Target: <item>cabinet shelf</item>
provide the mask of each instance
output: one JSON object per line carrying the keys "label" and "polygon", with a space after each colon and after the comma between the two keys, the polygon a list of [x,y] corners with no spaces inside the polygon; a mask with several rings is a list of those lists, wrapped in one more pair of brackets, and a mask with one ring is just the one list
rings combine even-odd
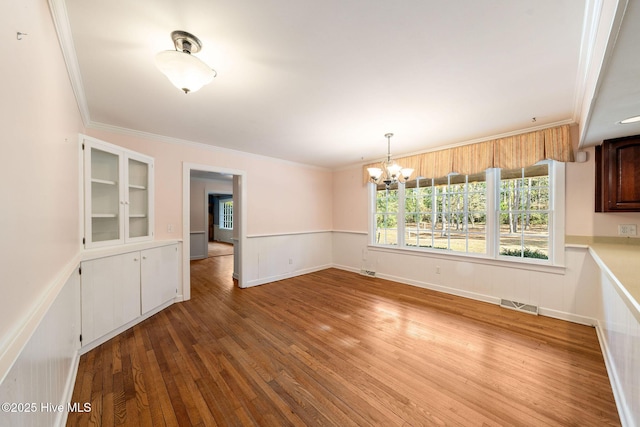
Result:
{"label": "cabinet shelf", "polygon": [[93,178],[92,177],[91,182],[96,184],[111,185],[116,185],[119,183],[116,181],[99,179],[97,178]]}
{"label": "cabinet shelf", "polygon": [[93,248],[130,243],[153,239],[153,158],[130,150],[82,135],[82,145],[84,161],[83,175],[85,180],[84,191],[85,219],[85,248]]}

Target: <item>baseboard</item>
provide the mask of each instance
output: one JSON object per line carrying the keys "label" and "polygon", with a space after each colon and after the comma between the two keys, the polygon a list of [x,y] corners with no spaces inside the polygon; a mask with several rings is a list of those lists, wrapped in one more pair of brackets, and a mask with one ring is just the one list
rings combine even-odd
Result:
{"label": "baseboard", "polygon": [[333,266],[329,264],[323,265],[294,271],[268,277],[251,280],[246,283],[245,288],[250,287],[257,286],[299,276],[327,269]]}
{"label": "baseboard", "polygon": [[566,321],[583,325],[596,327],[597,320],[589,317],[561,311],[546,308],[542,307],[539,307],[539,314],[544,316]]}
{"label": "baseboard", "polygon": [[[378,273],[377,277],[383,279],[444,293],[498,305],[500,304],[500,298],[482,294],[471,292],[449,287],[404,278],[396,276]],[[590,326],[595,326],[597,320],[592,318],[571,313],[540,307],[539,314],[544,316],[579,324]],[[358,273],[360,270],[348,266],[333,264],[332,267],[351,272]]]}
{"label": "baseboard", "polygon": [[617,373],[611,352],[604,336],[602,328],[599,321],[596,320],[595,327],[598,339],[603,357],[616,404],[621,423],[623,427],[629,427],[633,426],[633,415],[627,405],[623,390],[622,384]]}
{"label": "baseboard", "polygon": [[436,285],[431,283],[418,281],[385,274],[378,274],[377,277],[388,280],[409,285],[453,295],[498,305],[500,302],[500,298],[476,293],[439,285]]}
{"label": "baseboard", "polygon": [[[66,382],[62,400],[60,404],[67,407],[67,403],[71,402],[75,385],[79,365],[80,355],[79,351],[74,355],[69,372],[67,376],[67,380]],[[63,427],[67,424],[68,411],[60,411],[55,421],[55,426]],[[85,402],[82,402],[83,405]]]}
{"label": "baseboard", "polygon": [[332,268],[340,269],[341,270],[355,273],[359,273],[360,271],[359,269],[352,267],[344,265],[338,264],[332,264],[331,267]]}

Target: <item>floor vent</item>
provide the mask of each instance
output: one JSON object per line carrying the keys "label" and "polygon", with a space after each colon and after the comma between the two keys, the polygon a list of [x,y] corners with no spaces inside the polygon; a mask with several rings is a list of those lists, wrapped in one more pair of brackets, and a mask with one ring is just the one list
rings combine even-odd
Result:
{"label": "floor vent", "polygon": [[538,307],[533,305],[518,302],[504,299],[501,299],[500,306],[502,307],[524,312],[531,314],[538,315]]}
{"label": "floor vent", "polygon": [[372,277],[376,277],[376,272],[374,271],[362,269],[360,272],[360,274],[365,276]]}

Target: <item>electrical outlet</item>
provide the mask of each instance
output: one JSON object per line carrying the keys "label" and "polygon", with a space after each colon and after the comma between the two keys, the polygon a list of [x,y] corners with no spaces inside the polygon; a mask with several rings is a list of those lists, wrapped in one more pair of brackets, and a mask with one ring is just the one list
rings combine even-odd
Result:
{"label": "electrical outlet", "polygon": [[440,266],[436,266],[436,274],[440,274]]}
{"label": "electrical outlet", "polygon": [[291,258],[289,258],[289,264],[292,265],[293,263],[293,259]]}
{"label": "electrical outlet", "polygon": [[167,227],[167,231],[168,233],[172,233],[173,231],[173,224],[168,224]]}
{"label": "electrical outlet", "polygon": [[621,236],[636,236],[637,234],[637,229],[636,224],[619,224],[618,227],[618,234]]}

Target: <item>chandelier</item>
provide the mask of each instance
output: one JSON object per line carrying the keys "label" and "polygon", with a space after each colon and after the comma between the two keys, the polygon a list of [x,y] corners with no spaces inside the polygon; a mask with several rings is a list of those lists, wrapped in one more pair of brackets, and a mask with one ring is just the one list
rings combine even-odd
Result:
{"label": "chandelier", "polygon": [[387,160],[382,162],[382,168],[370,167],[372,168],[367,168],[371,182],[377,184],[384,183],[387,189],[393,184],[400,182],[406,182],[410,177],[414,170],[411,168],[404,168],[398,164],[398,163],[391,159],[390,146],[390,140],[394,133],[388,133],[384,135],[387,138],[388,146]]}
{"label": "chandelier", "polygon": [[187,32],[181,31],[172,31],[171,36],[176,50],[169,50],[158,53],[155,58],[156,65],[162,73],[163,72],[173,85],[182,90],[185,94],[199,90],[203,86],[211,82],[217,73],[204,62],[191,54],[199,52],[202,48],[202,43],[197,37]]}

